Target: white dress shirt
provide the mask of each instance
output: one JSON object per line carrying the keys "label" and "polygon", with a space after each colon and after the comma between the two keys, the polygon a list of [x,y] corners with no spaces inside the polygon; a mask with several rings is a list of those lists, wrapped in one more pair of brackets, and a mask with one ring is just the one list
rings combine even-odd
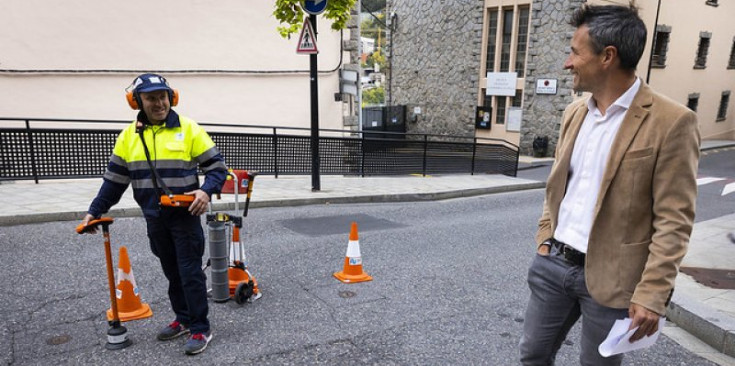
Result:
{"label": "white dress shirt", "polygon": [[588,111],[575,142],[570,164],[570,169],[566,193],[561,203],[557,226],[554,232],[554,238],[570,246],[583,253],[587,252],[589,236],[594,218],[594,209],[598,197],[610,150],[618,131],[641,83],[637,77],[635,83],[609,107],[604,115],[599,111],[593,98],[588,99]]}

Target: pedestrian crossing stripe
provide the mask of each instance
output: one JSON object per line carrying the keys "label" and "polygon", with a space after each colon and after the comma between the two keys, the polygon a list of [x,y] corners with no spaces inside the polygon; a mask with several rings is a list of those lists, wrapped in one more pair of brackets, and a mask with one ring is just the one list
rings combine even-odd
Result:
{"label": "pedestrian crossing stripe", "polygon": [[311,25],[311,23],[307,18],[304,23],[300,35],[298,42],[297,50],[297,54],[318,54],[318,51],[316,43],[315,33]]}
{"label": "pedestrian crossing stripe", "polygon": [[718,181],[724,180],[726,178],[708,177],[704,177],[702,178],[698,178],[697,181],[697,185],[703,185],[711,183]]}
{"label": "pedestrian crossing stripe", "polygon": [[729,183],[724,187],[722,192],[721,195],[722,196],[726,195],[730,193],[735,192],[735,183]]}
{"label": "pedestrian crossing stripe", "polygon": [[[705,185],[708,184],[721,181],[727,181],[727,178],[711,177],[703,177],[697,179],[697,186]],[[720,196],[723,196],[735,192],[735,182],[730,181],[730,182],[724,186]]]}

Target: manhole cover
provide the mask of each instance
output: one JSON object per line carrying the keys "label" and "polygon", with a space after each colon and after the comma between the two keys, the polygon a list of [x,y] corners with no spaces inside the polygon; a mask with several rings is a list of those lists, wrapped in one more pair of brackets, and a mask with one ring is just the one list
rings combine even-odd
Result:
{"label": "manhole cover", "polygon": [[719,289],[735,289],[735,270],[712,269],[692,267],[681,267],[681,272],[691,276],[699,283],[712,288]]}
{"label": "manhole cover", "polygon": [[342,234],[346,237],[350,233],[351,222],[357,222],[359,226],[359,232],[363,233],[367,231],[378,230],[383,230],[404,227],[406,225],[384,219],[364,214],[357,214],[353,215],[341,215],[290,219],[278,221],[285,227],[297,233],[313,237]]}
{"label": "manhole cover", "polygon": [[68,342],[71,340],[71,336],[67,335],[58,335],[60,336],[55,336],[48,339],[46,340],[47,344],[52,345],[60,345]]}
{"label": "manhole cover", "polygon": [[356,296],[356,293],[351,291],[340,291],[339,294],[340,297],[346,299],[351,298]]}

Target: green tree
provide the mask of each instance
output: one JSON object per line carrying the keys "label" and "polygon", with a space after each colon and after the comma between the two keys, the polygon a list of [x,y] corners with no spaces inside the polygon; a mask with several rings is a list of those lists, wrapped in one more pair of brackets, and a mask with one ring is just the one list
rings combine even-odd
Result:
{"label": "green tree", "polygon": [[364,107],[368,105],[380,105],[385,103],[385,91],[383,87],[377,87],[369,89],[363,90],[362,95],[362,106]]}
{"label": "green tree", "polygon": [[378,13],[374,15],[379,19],[369,15],[366,19],[361,22],[361,36],[378,40],[379,39],[384,45],[386,32],[383,25],[385,22],[385,17],[384,13]]}
{"label": "green tree", "polygon": [[365,68],[374,68],[375,63],[379,66],[379,70],[384,72],[387,67],[386,56],[382,53],[380,49],[377,49],[367,58],[366,62],[362,66]]}
{"label": "green tree", "polygon": [[[373,52],[362,65],[365,68],[372,68],[375,64],[379,65],[381,71],[387,70],[386,57],[383,51],[385,49],[386,41],[386,29],[384,28],[385,14],[383,13],[378,13],[373,16],[370,16],[361,22],[361,36],[375,40],[375,49]],[[365,49],[363,52],[367,52]]]}
{"label": "green tree", "polygon": [[[303,24],[305,13],[301,7],[302,0],[276,0],[273,14],[278,21],[283,25],[276,28],[282,37],[287,38],[292,34],[298,32]],[[351,16],[350,12],[357,0],[328,0],[323,16],[328,19],[333,21],[331,29],[340,30],[344,29]]]}

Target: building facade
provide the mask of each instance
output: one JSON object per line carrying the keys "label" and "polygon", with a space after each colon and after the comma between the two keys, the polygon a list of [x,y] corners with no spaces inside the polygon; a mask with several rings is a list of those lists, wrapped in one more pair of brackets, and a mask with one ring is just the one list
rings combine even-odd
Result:
{"label": "building facade", "polygon": [[[393,62],[390,103],[420,107],[421,113],[410,119],[409,132],[472,134],[476,136],[502,139],[519,145],[523,154],[531,154],[534,139],[547,137],[549,142],[548,155],[553,154],[563,110],[573,99],[584,96],[573,92],[571,75],[563,68],[574,29],[568,23],[572,12],[586,2],[582,0],[467,0],[432,2],[413,0],[392,0],[389,5],[397,20],[391,39]],[[730,100],[731,89],[735,86],[735,24],[728,21],[727,14],[735,14],[735,5],[731,2],[700,0],[677,4],[656,0],[639,0],[637,5],[649,31],[646,50],[637,70],[638,76],[659,91],[697,111],[703,139],[735,139],[735,108]],[[596,0],[591,4],[627,4],[628,1]]]}
{"label": "building facade", "polygon": [[[730,95],[735,91],[735,24],[731,20],[735,10],[735,5],[732,1],[698,0],[687,2],[687,6],[661,1],[657,26],[649,28],[650,37],[655,37],[653,48],[649,83],[655,88],[672,98],[688,106],[697,113],[703,139],[735,139],[735,103]],[[651,1],[649,5],[652,9],[656,6],[656,2]]]}
{"label": "building facade", "polygon": [[[131,119],[134,115],[125,102],[125,89],[138,73],[151,72],[161,73],[181,95],[178,111],[199,121],[229,124],[310,127],[310,98],[309,55],[296,54],[298,35],[283,40],[276,29],[279,24],[272,14],[274,6],[273,2],[224,0],[216,2],[195,1],[184,4],[173,0],[110,2],[79,0],[61,3],[38,0],[0,2],[0,82],[0,117],[84,119]],[[320,128],[347,129],[357,128],[353,96],[340,94],[340,70],[351,67],[357,68],[357,41],[348,29],[342,32],[331,30],[329,21],[320,16],[318,20],[319,108]]]}
{"label": "building facade", "polygon": [[481,10],[483,0],[426,1],[414,0],[388,0],[390,27],[395,30],[389,33],[388,39],[390,72],[387,88],[386,103],[390,105],[407,105],[407,132],[422,133],[464,135],[474,135],[473,117],[479,82],[478,74],[481,58],[483,14]]}

